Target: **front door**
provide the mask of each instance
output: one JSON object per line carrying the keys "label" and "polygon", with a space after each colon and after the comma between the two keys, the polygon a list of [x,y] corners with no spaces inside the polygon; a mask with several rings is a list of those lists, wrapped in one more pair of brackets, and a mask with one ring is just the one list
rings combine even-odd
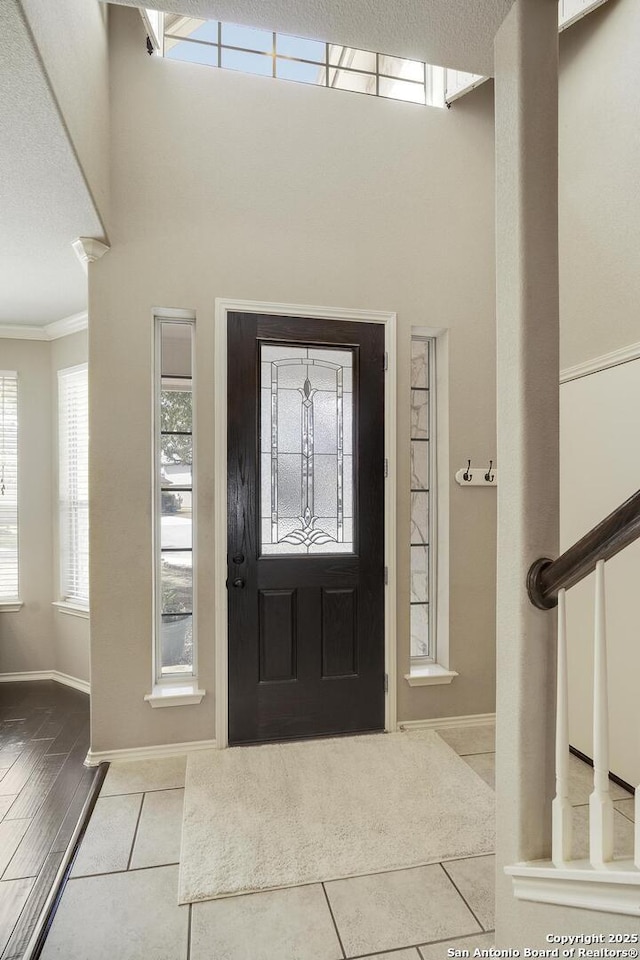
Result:
{"label": "front door", "polygon": [[229,742],[235,744],[380,730],[384,729],[384,329],[381,324],[228,313],[228,569],[229,621]]}

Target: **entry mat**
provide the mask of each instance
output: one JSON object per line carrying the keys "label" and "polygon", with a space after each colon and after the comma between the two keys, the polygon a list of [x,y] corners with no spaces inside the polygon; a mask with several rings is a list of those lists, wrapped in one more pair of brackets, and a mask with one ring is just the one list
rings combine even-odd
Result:
{"label": "entry mat", "polygon": [[187,765],[178,902],[184,903],[406,868],[443,860],[492,853],[495,840],[495,795],[489,786],[433,731],[414,731],[197,752],[189,755]]}

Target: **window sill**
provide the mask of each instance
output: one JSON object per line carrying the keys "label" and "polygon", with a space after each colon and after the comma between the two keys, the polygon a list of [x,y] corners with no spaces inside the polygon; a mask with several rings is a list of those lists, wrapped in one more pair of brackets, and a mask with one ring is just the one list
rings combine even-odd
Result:
{"label": "window sill", "polygon": [[60,613],[85,619],[90,619],[90,611],[88,607],[84,607],[65,601],[55,601],[51,604],[57,608]]}
{"label": "window sill", "polygon": [[435,663],[417,668],[404,677],[410,686],[420,686],[440,684],[450,684],[454,677],[458,676],[457,672],[448,670],[439,664]]}
{"label": "window sill", "polygon": [[13,601],[0,601],[0,612],[19,612],[23,605],[23,601],[17,600]]}
{"label": "window sill", "polygon": [[149,702],[152,708],[168,707],[199,704],[205,695],[206,691],[198,688],[197,679],[184,683],[158,684],[154,685],[152,692],[144,696],[145,701]]}

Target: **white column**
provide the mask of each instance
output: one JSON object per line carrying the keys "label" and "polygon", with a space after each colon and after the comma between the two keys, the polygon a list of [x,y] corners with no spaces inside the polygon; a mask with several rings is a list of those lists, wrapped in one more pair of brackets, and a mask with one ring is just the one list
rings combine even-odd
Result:
{"label": "white column", "polygon": [[519,919],[520,905],[513,897],[510,879],[503,875],[504,865],[551,856],[551,806],[554,794],[556,634],[554,613],[538,610],[529,603],[525,580],[531,563],[542,556],[558,556],[559,475],[558,470],[559,422],[557,156],[558,0],[516,0],[495,39],[495,96],[496,120],[498,468],[497,677],[497,944],[518,945],[524,935]]}
{"label": "white column", "polygon": [[601,560],[596,564],[595,581],[594,665],[593,706],[593,737],[594,789],[589,799],[590,859],[592,866],[599,867],[613,859],[613,819],[614,809],[609,787],[609,749],[608,682],[606,636],[605,573],[605,561]]}
{"label": "white column", "polygon": [[552,807],[552,859],[554,864],[559,867],[567,863],[571,858],[572,836],[572,808],[569,797],[569,730],[566,607],[566,591],[561,589],[558,598],[557,664],[556,721],[556,793]]}

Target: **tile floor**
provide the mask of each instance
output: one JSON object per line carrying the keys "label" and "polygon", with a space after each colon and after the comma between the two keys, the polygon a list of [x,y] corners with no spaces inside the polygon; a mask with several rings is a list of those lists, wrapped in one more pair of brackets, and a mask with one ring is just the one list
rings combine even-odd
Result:
{"label": "tile floor", "polygon": [[[373,875],[178,906],[176,898],[184,781],[186,762],[183,758],[111,766],[42,954],[43,960],[106,960],[115,957],[126,960],[248,960],[338,960],[366,957],[370,960],[445,960],[449,946],[486,947],[493,945],[494,856],[480,856]],[[439,731],[442,737],[491,785],[494,767],[494,729],[489,725]],[[572,796],[578,810],[577,847],[585,843],[584,804],[589,774],[580,761],[572,759]],[[632,832],[632,802],[625,792],[615,787],[618,844],[624,846]]]}

